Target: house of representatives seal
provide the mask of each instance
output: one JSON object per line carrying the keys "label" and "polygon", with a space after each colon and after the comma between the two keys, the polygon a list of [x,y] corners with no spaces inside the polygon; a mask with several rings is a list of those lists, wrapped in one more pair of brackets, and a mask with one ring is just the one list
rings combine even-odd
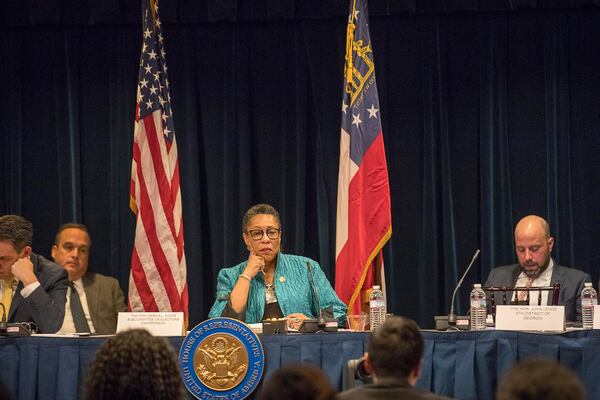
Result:
{"label": "house of representatives seal", "polygon": [[186,337],[180,349],[179,358],[185,385],[192,395],[199,399],[243,399],[250,395],[259,383],[264,371],[264,354],[261,342],[257,336],[248,325],[237,320],[229,318],[215,318],[203,322],[192,329]]}

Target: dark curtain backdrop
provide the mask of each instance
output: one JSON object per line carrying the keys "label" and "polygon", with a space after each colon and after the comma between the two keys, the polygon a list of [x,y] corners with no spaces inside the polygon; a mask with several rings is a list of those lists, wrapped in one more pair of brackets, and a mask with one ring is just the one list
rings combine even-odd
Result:
{"label": "dark curtain backdrop", "polygon": [[[600,222],[598,177],[600,142],[600,8],[592,1],[391,1],[371,1],[371,30],[392,196],[393,236],[384,251],[390,311],[415,318],[424,328],[433,326],[433,315],[447,313],[453,288],[477,247],[483,252],[459,294],[459,313],[466,312],[470,284],[484,281],[492,266],[515,262],[512,233],[515,220],[532,212],[548,218],[557,241],[553,255],[561,263],[585,270],[598,280]],[[161,1],[177,138],[179,147],[191,320],[194,324],[204,320],[213,301],[217,271],[247,258],[241,237],[241,217],[248,207],[258,202],[272,203],[282,215],[285,251],[315,258],[334,282],[335,222],[343,65],[347,1]],[[89,225],[93,241],[90,269],[117,277],[126,292],[135,220],[128,207],[128,199],[135,93],[141,38],[140,6],[137,1],[6,1],[0,5],[0,133],[0,213],[19,213],[35,223],[34,251],[48,256],[58,224],[75,220]]]}

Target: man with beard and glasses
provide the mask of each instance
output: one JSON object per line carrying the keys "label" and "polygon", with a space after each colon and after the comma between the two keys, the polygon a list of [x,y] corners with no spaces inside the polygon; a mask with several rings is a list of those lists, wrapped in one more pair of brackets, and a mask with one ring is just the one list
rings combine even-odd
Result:
{"label": "man with beard and glasses", "polygon": [[[581,321],[581,307],[580,296],[585,282],[591,282],[590,275],[579,270],[558,265],[550,256],[554,243],[554,239],[550,234],[549,224],[541,217],[534,215],[529,215],[520,220],[516,225],[514,234],[516,255],[519,263],[512,265],[496,267],[490,273],[485,285],[487,287],[540,287],[560,284],[560,290],[558,304],[565,306],[565,320],[570,321]],[[512,292],[511,304],[526,304],[526,291]],[[552,299],[548,291],[542,291],[542,305],[551,305]],[[529,299],[529,305],[538,305],[538,297],[537,292],[532,292]],[[502,292],[496,292],[496,304],[502,304]]]}

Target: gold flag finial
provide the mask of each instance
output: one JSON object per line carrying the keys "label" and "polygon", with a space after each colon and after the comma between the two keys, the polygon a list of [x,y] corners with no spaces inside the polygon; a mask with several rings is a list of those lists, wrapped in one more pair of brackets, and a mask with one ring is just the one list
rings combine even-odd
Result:
{"label": "gold flag finial", "polygon": [[156,20],[156,16],[158,5],[158,0],[149,0],[150,2],[150,8],[152,15],[153,25],[154,25]]}

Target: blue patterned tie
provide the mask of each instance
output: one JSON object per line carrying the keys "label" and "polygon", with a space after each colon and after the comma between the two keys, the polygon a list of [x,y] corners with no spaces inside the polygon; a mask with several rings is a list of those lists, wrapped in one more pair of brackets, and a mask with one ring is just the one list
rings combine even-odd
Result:
{"label": "blue patterned tie", "polygon": [[88,325],[77,290],[72,282],[69,283],[71,289],[70,300],[70,305],[72,316],[75,326],[77,333],[90,333],[89,325]]}

